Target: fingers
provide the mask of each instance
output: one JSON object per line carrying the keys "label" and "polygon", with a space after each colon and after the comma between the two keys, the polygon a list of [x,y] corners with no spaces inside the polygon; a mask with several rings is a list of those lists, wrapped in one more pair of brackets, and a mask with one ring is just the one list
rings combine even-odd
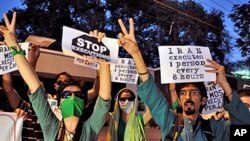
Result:
{"label": "fingers", "polygon": [[94,35],[93,31],[90,31],[89,33],[90,35]]}
{"label": "fingers", "polygon": [[124,25],[122,20],[120,19],[118,19],[118,22],[124,35],[127,35],[128,33],[125,26]]}
{"label": "fingers", "polygon": [[107,34],[100,32],[98,32],[98,42],[101,42],[102,38],[107,36],[105,35]]}
{"label": "fingers", "polygon": [[125,45],[124,44],[124,35],[121,33],[119,33],[118,37],[119,37],[118,41],[118,45],[121,46]]}
{"label": "fingers", "polygon": [[10,23],[8,18],[5,12],[4,15],[4,19],[6,27],[9,28],[10,27]]}
{"label": "fingers", "polygon": [[11,25],[12,29],[15,29],[16,21],[16,12],[14,12],[12,18]]}
{"label": "fingers", "polygon": [[97,30],[93,30],[95,31],[93,32],[95,37],[99,36],[98,35],[98,31]]}
{"label": "fingers", "polygon": [[91,31],[90,30],[89,35],[91,35],[99,40],[97,41],[100,42],[101,42],[102,38],[107,36],[106,35],[106,34],[102,32],[98,32],[98,30],[93,30],[95,31]]}
{"label": "fingers", "polygon": [[27,113],[25,111],[18,108],[18,109],[15,110],[15,112],[18,118],[27,116]]}
{"label": "fingers", "polygon": [[129,33],[134,35],[134,23],[132,18],[129,18],[130,29]]}

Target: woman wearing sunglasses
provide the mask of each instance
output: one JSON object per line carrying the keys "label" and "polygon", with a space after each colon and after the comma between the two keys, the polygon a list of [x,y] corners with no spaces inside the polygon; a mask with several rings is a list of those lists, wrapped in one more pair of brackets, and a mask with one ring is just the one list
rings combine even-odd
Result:
{"label": "woman wearing sunglasses", "polygon": [[[80,124],[80,117],[85,113],[82,110],[84,106],[84,95],[81,91],[80,87],[73,81],[68,83],[62,90],[61,94],[60,105],[62,109],[63,120],[60,122],[53,113],[47,101],[46,92],[42,87],[39,80],[37,75],[34,70],[30,65],[25,57],[25,51],[22,50],[18,44],[15,33],[16,12],[14,12],[11,23],[5,13],[4,17],[5,25],[7,26],[0,25],[0,34],[4,36],[5,42],[7,46],[11,49],[12,53],[21,75],[27,84],[29,88],[30,92],[29,97],[35,112],[42,128],[45,141],[52,141],[56,140],[65,141],[80,141],[89,141],[96,140],[99,133],[102,127],[106,120],[106,115],[110,107],[111,89],[111,83],[110,78],[109,65],[104,63],[100,63],[100,85],[99,96],[96,103],[94,111],[90,118],[84,122]],[[82,130],[77,130],[79,126]],[[96,34],[93,35],[97,37],[97,32]],[[98,35],[103,36],[103,33]]]}
{"label": "woman wearing sunglasses", "polygon": [[107,136],[107,141],[146,141],[146,138],[144,130],[144,126],[151,118],[150,112],[148,111],[147,111],[143,114],[138,114],[137,111],[137,98],[133,91],[127,88],[123,88],[125,89],[122,89],[118,92],[117,97],[114,108],[114,112],[110,114],[110,118],[108,131]]}

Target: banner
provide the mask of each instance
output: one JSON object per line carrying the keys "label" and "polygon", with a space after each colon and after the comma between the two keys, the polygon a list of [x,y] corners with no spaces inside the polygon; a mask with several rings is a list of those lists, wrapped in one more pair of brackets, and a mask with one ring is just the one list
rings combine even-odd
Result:
{"label": "banner", "polygon": [[16,113],[4,112],[0,112],[0,141],[21,141],[22,139],[22,135],[21,137],[23,125],[23,118],[17,118]]}
{"label": "banner", "polygon": [[223,97],[224,92],[222,88],[217,84],[206,84],[207,94],[207,99],[206,106],[203,108],[202,113],[203,114],[209,114],[215,112],[216,112],[221,109],[222,109]]}
{"label": "banner", "polygon": [[74,60],[74,64],[86,67],[97,70],[99,70],[100,67],[98,63],[87,59],[81,58],[75,58]]}
{"label": "banner", "polygon": [[119,58],[117,64],[111,64],[110,68],[111,70],[111,81],[114,82],[125,83],[129,83],[136,84],[138,79],[138,75],[136,67],[134,63],[133,59],[125,58]]}
{"label": "banner", "polygon": [[118,54],[119,48],[118,41],[119,40],[110,38],[104,37],[101,42],[97,42],[97,38],[93,37],[86,33],[69,27],[63,26],[62,48],[64,54],[67,55],[79,58],[87,59],[95,61],[104,61],[109,62],[116,63],[118,58]]}
{"label": "banner", "polygon": [[[11,49],[5,45],[0,45],[0,61],[1,59],[0,64],[0,75],[11,72],[16,71],[18,69],[14,60],[13,56],[11,52]],[[25,49],[26,55],[25,57],[28,58],[28,51],[29,43],[21,43],[19,44],[24,51]]]}
{"label": "banner", "polygon": [[210,73],[204,71],[209,69],[211,68],[205,68],[203,65],[207,63],[206,59],[211,59],[211,55],[208,47],[192,46],[160,46],[158,47],[159,51],[160,62],[161,74],[161,83],[175,83],[192,82],[211,81],[215,81],[216,77],[215,73]]}

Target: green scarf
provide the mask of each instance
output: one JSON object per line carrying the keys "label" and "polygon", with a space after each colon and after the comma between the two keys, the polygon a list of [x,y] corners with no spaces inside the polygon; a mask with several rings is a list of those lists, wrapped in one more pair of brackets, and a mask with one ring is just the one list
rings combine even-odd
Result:
{"label": "green scarf", "polygon": [[[124,137],[124,141],[146,141],[146,138],[143,123],[141,123],[141,122],[138,115],[136,115],[136,109],[137,101],[136,99],[135,105],[132,110],[130,114],[130,117],[127,123],[125,130]],[[118,131],[118,127],[120,115],[120,111],[119,107],[118,98],[115,103],[114,111],[110,116],[109,128],[108,129],[107,137],[106,141],[118,141],[118,136],[117,138]]]}

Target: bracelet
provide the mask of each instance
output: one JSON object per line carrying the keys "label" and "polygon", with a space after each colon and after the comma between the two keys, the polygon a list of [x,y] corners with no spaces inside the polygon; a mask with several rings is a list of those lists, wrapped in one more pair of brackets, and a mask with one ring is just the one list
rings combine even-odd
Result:
{"label": "bracelet", "polygon": [[15,55],[19,54],[23,56],[27,55],[26,54],[25,50],[19,49],[21,50],[17,51],[16,46],[11,46],[10,48],[13,50],[11,51],[13,56],[17,56]]}
{"label": "bracelet", "polygon": [[140,73],[138,72],[139,75],[144,75],[148,74],[148,71],[147,71],[143,73]]}

